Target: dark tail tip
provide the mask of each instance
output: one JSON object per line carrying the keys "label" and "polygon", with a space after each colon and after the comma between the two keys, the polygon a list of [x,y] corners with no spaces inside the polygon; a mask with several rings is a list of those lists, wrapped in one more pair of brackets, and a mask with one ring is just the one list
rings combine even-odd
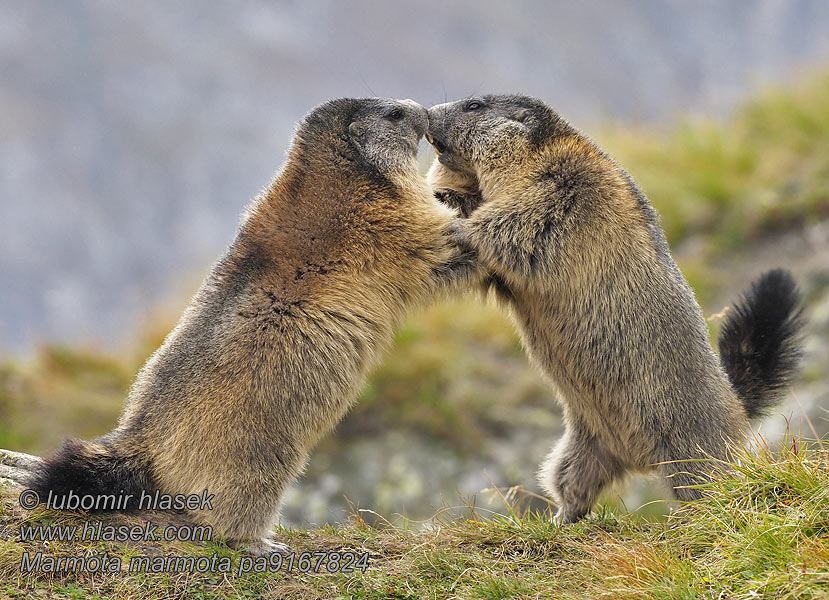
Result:
{"label": "dark tail tip", "polygon": [[765,415],[778,404],[783,391],[797,372],[802,354],[802,331],[804,324],[800,294],[789,271],[777,268],[762,275],[727,313],[721,328],[718,341],[721,362],[731,382],[742,401],[749,419]]}
{"label": "dark tail tip", "polygon": [[[42,502],[45,502],[51,492],[52,498],[66,498],[70,493],[79,496],[99,496],[115,494],[120,495],[132,494],[133,499],[123,504],[120,510],[127,512],[137,509],[138,498],[143,490],[150,494],[154,489],[148,470],[134,459],[122,456],[109,445],[97,441],[91,442],[75,439],[69,439],[54,453],[45,459],[26,483],[27,487],[37,492]],[[55,507],[67,506],[56,502]]]}

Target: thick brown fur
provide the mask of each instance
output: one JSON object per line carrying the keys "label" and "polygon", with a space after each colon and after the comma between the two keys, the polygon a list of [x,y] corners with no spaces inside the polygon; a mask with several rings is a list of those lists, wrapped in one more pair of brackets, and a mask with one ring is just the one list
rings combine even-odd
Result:
{"label": "thick brown fur", "polygon": [[375,99],[334,99],[312,111],[300,125],[283,169],[247,211],[235,240],[213,269],[172,332],[139,373],[116,430],[93,442],[71,440],[38,471],[29,484],[42,492],[107,493],[153,488],[169,494],[215,494],[212,510],[193,513],[194,518],[210,524],[229,541],[246,545],[254,553],[287,550],[265,539],[275,521],[282,493],[303,469],[313,446],[343,417],[409,307],[429,301],[442,292],[468,287],[476,269],[471,257],[450,244],[447,227],[455,213],[436,201],[417,170],[416,149],[427,123],[425,109],[413,102]]}
{"label": "thick brown fur", "polygon": [[[744,437],[757,398],[739,396],[709,342],[706,324],[695,296],[672,259],[653,208],[628,174],[600,149],[539,100],[524,96],[485,96],[432,107],[428,136],[440,154],[427,177],[440,199],[449,193],[470,194],[471,217],[454,223],[454,242],[477,253],[482,266],[491,272],[490,280],[510,307],[528,353],[554,384],[564,411],[566,431],[539,469],[539,484],[560,503],[557,521],[572,522],[586,515],[602,489],[631,471],[657,470],[669,480],[678,499],[689,500],[700,496],[694,486]],[[783,351],[794,357],[798,297],[793,287],[777,286],[780,296],[788,300],[787,308],[750,323],[757,301],[735,316],[733,341],[728,344],[736,356],[727,362],[736,381],[745,365],[761,368],[769,354]],[[766,407],[778,397],[757,372],[750,379]],[[792,375],[797,361],[782,362],[774,379],[777,388]],[[760,348],[755,342],[774,330],[773,341]]]}

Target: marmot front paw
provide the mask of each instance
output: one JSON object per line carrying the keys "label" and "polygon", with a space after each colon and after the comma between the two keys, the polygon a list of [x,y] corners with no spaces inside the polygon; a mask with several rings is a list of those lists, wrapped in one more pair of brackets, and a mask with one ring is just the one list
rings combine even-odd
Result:
{"label": "marmot front paw", "polygon": [[474,250],[470,240],[470,227],[466,219],[456,218],[451,221],[447,227],[447,231],[449,238],[451,244],[465,250]]}

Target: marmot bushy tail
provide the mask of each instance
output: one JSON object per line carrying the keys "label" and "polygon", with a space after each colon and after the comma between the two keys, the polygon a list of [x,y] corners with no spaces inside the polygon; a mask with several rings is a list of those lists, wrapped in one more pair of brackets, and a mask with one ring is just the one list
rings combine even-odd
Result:
{"label": "marmot bushy tail", "polygon": [[[138,455],[124,455],[123,450],[103,437],[93,441],[69,439],[37,468],[27,483],[28,487],[39,494],[41,501],[46,502],[51,494],[53,498],[66,498],[71,492],[77,495],[100,496],[116,493],[125,497],[132,496],[121,505],[125,512],[136,510],[142,492],[150,493],[156,489],[150,473],[150,465]],[[94,507],[86,512],[99,512]]]}
{"label": "marmot bushy tail", "polygon": [[366,376],[393,339],[393,332],[412,306],[425,304],[442,293],[471,286],[478,272],[473,254],[459,250],[449,242],[448,227],[455,212],[437,202],[418,170],[417,147],[427,127],[427,110],[413,101],[371,98],[331,100],[310,112],[299,126],[282,170],[248,209],[234,242],[213,268],[174,329],[141,370],[132,387],[116,430],[92,442],[71,441],[38,468],[30,483],[45,500],[50,489],[84,495],[155,490],[166,495],[212,495],[212,506],[189,513],[210,525],[229,542],[261,555],[290,550],[268,539],[286,487],[301,473],[316,442],[333,428],[353,404]]}
{"label": "marmot bushy tail", "polygon": [[750,419],[764,416],[779,403],[781,393],[789,384],[797,369],[801,356],[800,336],[804,325],[800,296],[791,274],[787,270],[775,269],[764,274],[756,280],[738,302],[728,308],[718,336],[718,345],[721,362]]}

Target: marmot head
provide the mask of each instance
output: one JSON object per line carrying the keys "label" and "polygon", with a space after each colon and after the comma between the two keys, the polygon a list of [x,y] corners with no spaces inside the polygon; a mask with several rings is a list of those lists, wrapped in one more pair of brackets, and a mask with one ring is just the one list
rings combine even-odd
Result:
{"label": "marmot head", "polygon": [[521,95],[487,95],[434,106],[428,111],[429,123],[427,137],[436,149],[441,164],[454,171],[470,173],[480,172],[480,167],[492,162],[511,162],[519,160],[551,138],[564,132],[568,126],[551,108],[538,99]]}
{"label": "marmot head", "polygon": [[329,101],[313,109],[299,125],[295,143],[305,157],[317,156],[335,166],[345,161],[350,164],[344,166],[362,171],[369,175],[385,178],[417,168],[416,156],[419,140],[425,133],[428,123],[427,110],[415,101],[378,98],[349,99],[343,98]]}

